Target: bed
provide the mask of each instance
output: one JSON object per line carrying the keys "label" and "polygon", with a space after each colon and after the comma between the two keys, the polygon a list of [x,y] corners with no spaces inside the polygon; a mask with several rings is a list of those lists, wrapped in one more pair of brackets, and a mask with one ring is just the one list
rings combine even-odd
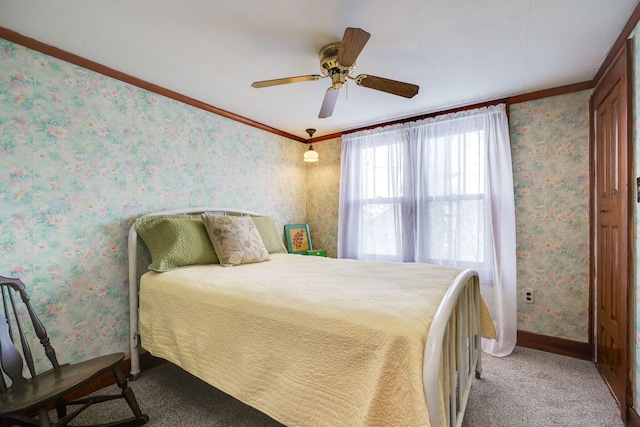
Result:
{"label": "bed", "polygon": [[[129,263],[131,350],[131,375],[140,375],[140,353],[143,349],[176,365],[288,426],[394,426],[461,426],[472,379],[481,373],[480,336],[495,336],[493,325],[481,297],[477,272],[423,264],[370,262],[288,254],[271,218],[248,210],[208,207],[153,212],[138,219],[129,232]],[[217,231],[210,221],[250,223],[250,218],[264,246],[259,248],[262,261],[241,262],[225,255],[211,263],[209,249],[193,250],[208,243],[216,246]],[[151,270],[145,272],[139,245],[146,245],[151,253]],[[179,259],[168,266],[159,264],[160,255]],[[173,221],[171,227],[149,228],[148,224]],[[180,259],[184,250],[197,253],[188,261]],[[158,241],[163,253],[158,255]]]}

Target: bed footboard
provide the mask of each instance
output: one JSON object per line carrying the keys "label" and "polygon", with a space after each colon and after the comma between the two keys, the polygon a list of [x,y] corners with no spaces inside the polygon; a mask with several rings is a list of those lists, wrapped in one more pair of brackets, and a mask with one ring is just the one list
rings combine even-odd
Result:
{"label": "bed footboard", "polygon": [[[436,427],[442,425],[449,427],[461,426],[473,378],[480,378],[481,370],[481,305],[479,279],[475,270],[464,270],[456,279],[443,300],[431,325],[426,343],[423,376],[425,395],[431,426]],[[441,407],[441,398],[444,399],[444,413]]]}

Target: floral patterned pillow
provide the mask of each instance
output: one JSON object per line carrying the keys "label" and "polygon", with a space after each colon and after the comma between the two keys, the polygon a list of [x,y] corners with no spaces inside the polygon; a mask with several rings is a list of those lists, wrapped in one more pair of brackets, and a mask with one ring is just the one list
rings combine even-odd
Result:
{"label": "floral patterned pillow", "polygon": [[262,262],[270,260],[269,254],[257,229],[250,216],[225,216],[202,214],[201,217],[213,246],[221,265],[226,267],[243,264]]}

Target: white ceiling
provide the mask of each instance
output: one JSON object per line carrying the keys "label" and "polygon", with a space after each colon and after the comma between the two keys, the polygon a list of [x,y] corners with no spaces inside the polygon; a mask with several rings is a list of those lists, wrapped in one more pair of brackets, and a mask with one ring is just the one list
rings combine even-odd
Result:
{"label": "white ceiling", "polygon": [[[306,1],[294,0],[109,0],[0,0],[0,26],[146,81],[282,131],[306,138],[305,128],[317,128],[315,137],[370,125],[476,103],[591,80],[635,8],[639,0],[341,0]],[[345,27],[360,27],[372,35],[359,57],[354,75],[365,73],[420,85],[420,93],[411,100],[350,84],[342,91],[332,118],[317,119],[329,79],[255,89],[250,86],[253,81],[320,73],[318,53],[323,45],[341,40]]]}

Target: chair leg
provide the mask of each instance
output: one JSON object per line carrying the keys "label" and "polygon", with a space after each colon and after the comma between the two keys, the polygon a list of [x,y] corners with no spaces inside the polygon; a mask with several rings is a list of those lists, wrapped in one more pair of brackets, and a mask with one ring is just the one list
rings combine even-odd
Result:
{"label": "chair leg", "polygon": [[55,405],[58,418],[59,419],[65,417],[67,413],[66,401],[63,397],[56,400]]}
{"label": "chair leg", "polygon": [[138,403],[133,392],[129,386],[128,388],[128,383],[126,379],[120,370],[116,366],[113,371],[118,387],[122,390],[122,394],[125,399],[132,410],[136,418],[147,418],[143,415]]}
{"label": "chair leg", "polygon": [[46,406],[42,406],[38,408],[39,416],[39,426],[42,427],[49,427],[51,426],[51,422],[49,416]]}

